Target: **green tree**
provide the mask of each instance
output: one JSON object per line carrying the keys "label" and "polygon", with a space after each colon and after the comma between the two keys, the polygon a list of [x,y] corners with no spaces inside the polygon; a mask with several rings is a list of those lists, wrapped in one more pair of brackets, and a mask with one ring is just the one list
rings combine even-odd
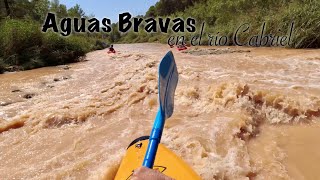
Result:
{"label": "green tree", "polygon": [[121,37],[121,35],[117,29],[117,24],[114,23],[110,26],[112,27],[112,31],[110,35],[110,40],[112,43],[115,42],[119,41]]}
{"label": "green tree", "polygon": [[35,20],[40,22],[44,21],[45,18],[47,13],[48,13],[49,9],[50,2],[47,0],[34,0],[31,2],[33,7],[32,12],[33,10],[33,16]]}
{"label": "green tree", "polygon": [[50,11],[53,12],[58,13],[60,3],[59,0],[52,0],[50,3]]}
{"label": "green tree", "polygon": [[68,10],[68,15],[72,17],[83,17],[85,16],[85,12],[83,10],[80,6],[81,5],[77,4],[76,5]]}
{"label": "green tree", "polygon": [[67,17],[68,15],[68,13],[66,5],[60,4],[58,9],[57,16],[60,18]]}
{"label": "green tree", "polygon": [[30,9],[32,9],[31,2],[27,0],[8,0],[8,1],[10,8],[10,12],[11,10],[10,16],[14,18],[23,18],[27,17],[31,15],[31,13]]}
{"label": "green tree", "polygon": [[156,17],[157,15],[155,6],[151,6],[147,12],[146,13],[146,17]]}
{"label": "green tree", "polygon": [[68,11],[66,5],[62,4],[61,5],[59,0],[54,0],[50,2],[50,12],[52,12],[56,13],[57,17],[59,18],[63,18],[68,16]]}

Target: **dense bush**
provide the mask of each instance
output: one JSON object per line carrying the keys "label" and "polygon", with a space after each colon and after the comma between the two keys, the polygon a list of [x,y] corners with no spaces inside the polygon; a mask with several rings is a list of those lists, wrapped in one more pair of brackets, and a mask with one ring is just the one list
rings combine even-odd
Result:
{"label": "dense bush", "polygon": [[[98,49],[103,49],[107,47],[107,44],[99,40],[108,36],[100,33],[91,34],[71,35],[70,37],[66,38],[54,33],[42,33],[40,30],[43,22],[48,12],[55,12],[58,18],[58,22],[62,17],[75,17],[88,18],[78,4],[68,9],[65,5],[61,4],[57,1],[39,0],[35,1],[23,0],[17,1],[8,1],[10,6],[0,8],[5,11],[0,11],[0,74],[7,70],[11,71],[20,70],[31,69],[45,66],[49,66],[62,64],[76,62],[82,59],[87,52]],[[120,34],[115,33],[119,40]]]}
{"label": "dense bush", "polygon": [[30,20],[23,20],[7,19],[0,24],[0,73],[4,72],[7,66],[14,66],[22,70],[31,69],[46,66],[60,65],[61,64],[76,62],[80,60],[86,53],[92,50],[105,48],[106,43],[101,41],[93,40],[83,35],[81,36],[71,36],[66,38],[54,33],[41,33],[38,23]]}
{"label": "dense bush", "polygon": [[30,21],[10,20],[5,20],[0,27],[0,48],[1,50],[0,54],[3,58],[5,63],[9,65],[20,65],[26,63],[29,59],[36,51],[37,47],[41,46],[42,40],[42,33],[38,30],[38,25]]}
{"label": "dense bush", "polygon": [[73,36],[66,38],[62,37],[59,35],[52,33],[46,33],[48,34],[44,34],[43,41],[43,43],[40,49],[41,53],[41,58],[45,64],[45,65],[50,66],[55,65],[75,62],[79,61],[82,56],[85,56],[86,53],[90,51],[91,44],[90,43],[86,38],[82,37]]}
{"label": "dense bush", "polygon": [[100,40],[96,40],[96,42],[94,48],[96,50],[101,50],[109,47],[109,45],[107,43]]}

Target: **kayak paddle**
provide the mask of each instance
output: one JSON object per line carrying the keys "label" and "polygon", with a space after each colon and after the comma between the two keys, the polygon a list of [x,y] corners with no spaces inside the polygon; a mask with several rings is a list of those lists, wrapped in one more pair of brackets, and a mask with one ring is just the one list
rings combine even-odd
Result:
{"label": "kayak paddle", "polygon": [[174,107],[174,97],[175,91],[178,81],[178,73],[174,57],[170,50],[164,57],[160,63],[159,68],[158,93],[159,91],[159,106],[158,110],[150,136],[147,150],[144,158],[143,165],[144,167],[153,168],[153,166],[157,151],[161,138],[166,118],[170,118],[173,113]]}

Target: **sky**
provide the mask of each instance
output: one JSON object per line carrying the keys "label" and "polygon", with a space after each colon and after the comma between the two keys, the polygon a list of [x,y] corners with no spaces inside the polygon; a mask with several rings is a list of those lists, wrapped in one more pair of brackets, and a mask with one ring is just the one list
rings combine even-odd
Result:
{"label": "sky", "polygon": [[150,6],[155,5],[158,0],[60,0],[60,4],[64,4],[69,8],[74,6],[77,4],[79,4],[81,8],[85,11],[86,15],[90,15],[91,14],[95,15],[96,18],[101,19],[106,17],[107,18],[111,19],[112,23],[114,23],[118,22],[118,17],[120,13],[126,12],[130,12],[132,16],[140,15],[144,15],[149,8]]}

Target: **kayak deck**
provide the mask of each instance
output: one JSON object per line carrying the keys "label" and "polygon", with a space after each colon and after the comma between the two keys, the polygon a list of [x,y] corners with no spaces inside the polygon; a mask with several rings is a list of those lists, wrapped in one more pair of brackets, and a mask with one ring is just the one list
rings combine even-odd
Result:
{"label": "kayak deck", "polygon": [[[183,161],[183,160],[162,144],[159,145],[154,165],[153,169],[159,170],[162,173],[168,176],[177,180],[197,180],[201,179],[189,165]],[[134,169],[141,167],[144,157],[146,151],[148,146],[149,138],[148,136],[144,136],[137,139],[130,144],[120,166],[116,176],[114,180],[126,180],[131,178]]]}

